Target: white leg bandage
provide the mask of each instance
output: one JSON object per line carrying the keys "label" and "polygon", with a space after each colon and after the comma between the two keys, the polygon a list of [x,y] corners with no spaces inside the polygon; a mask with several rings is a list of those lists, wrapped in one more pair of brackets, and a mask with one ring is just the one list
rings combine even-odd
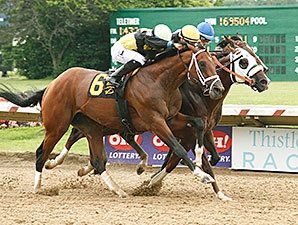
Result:
{"label": "white leg bandage", "polygon": [[159,183],[170,173],[166,172],[166,168],[165,168],[162,170],[152,178],[151,179],[149,185],[149,187],[154,186],[154,185]]}
{"label": "white leg bandage", "polygon": [[201,167],[202,165],[202,155],[204,150],[204,146],[199,147],[198,142],[195,147],[195,158],[194,162],[196,165]]}
{"label": "white leg bandage", "polygon": [[108,174],[105,170],[101,175],[102,179],[107,186],[108,186],[109,190],[110,190],[115,193],[120,197],[127,197],[128,195],[116,184]]}
{"label": "white leg bandage", "polygon": [[42,174],[41,172],[35,171],[34,187],[34,193],[36,193],[40,190],[41,186],[41,182]]}

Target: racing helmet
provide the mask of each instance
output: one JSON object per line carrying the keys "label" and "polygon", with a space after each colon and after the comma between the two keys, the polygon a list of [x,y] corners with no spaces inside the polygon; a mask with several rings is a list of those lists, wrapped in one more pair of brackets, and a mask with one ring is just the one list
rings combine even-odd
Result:
{"label": "racing helmet", "polygon": [[199,34],[204,38],[210,41],[214,39],[214,35],[215,35],[214,29],[211,24],[210,24],[206,22],[202,22],[198,24],[197,27]]}
{"label": "racing helmet", "polygon": [[195,43],[199,41],[200,37],[200,35],[196,27],[192,25],[186,25],[182,27],[180,31],[180,35],[184,40],[188,42]]}
{"label": "racing helmet", "polygon": [[155,26],[152,33],[153,33],[153,35],[161,39],[166,41],[170,41],[172,37],[172,32],[171,30],[167,25],[163,24],[159,24]]}

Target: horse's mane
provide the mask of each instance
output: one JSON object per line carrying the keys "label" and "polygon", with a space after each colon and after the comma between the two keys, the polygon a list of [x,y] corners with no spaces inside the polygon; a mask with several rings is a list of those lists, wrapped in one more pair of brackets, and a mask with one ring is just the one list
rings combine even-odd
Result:
{"label": "horse's mane", "polygon": [[[163,59],[177,55],[179,55],[181,53],[191,50],[188,46],[189,46],[186,42],[182,41],[180,41],[179,44],[180,44],[184,47],[181,49],[177,49],[177,48],[173,46],[174,47],[165,50],[155,55],[156,56],[152,59],[147,60],[144,66],[150,65],[156,62],[158,62],[162,60]],[[198,46],[196,47],[200,47],[202,46]]]}
{"label": "horse's mane", "polygon": [[175,55],[177,55],[177,49],[171,48],[172,49],[168,49],[159,53],[152,59],[148,59],[145,64],[144,66],[147,66],[160,61],[163,59],[174,56]]}

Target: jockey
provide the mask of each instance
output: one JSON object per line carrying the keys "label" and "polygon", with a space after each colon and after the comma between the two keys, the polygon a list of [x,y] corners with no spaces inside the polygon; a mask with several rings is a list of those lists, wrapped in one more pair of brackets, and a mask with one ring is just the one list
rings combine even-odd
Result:
{"label": "jockey", "polygon": [[186,25],[182,27],[182,28],[175,31],[172,36],[172,39],[174,43],[177,43],[182,40],[192,45],[196,45],[200,39],[200,35],[196,27],[192,25]]}
{"label": "jockey", "polygon": [[151,29],[142,28],[136,32],[127,34],[119,39],[111,48],[111,53],[112,59],[122,64],[124,64],[110,75],[106,80],[115,85],[119,85],[119,82],[123,76],[134,70],[139,67],[145,64],[146,60],[155,57],[156,54],[164,50],[173,46],[171,39],[172,33],[170,29],[167,25],[163,24],[159,24],[154,27],[153,30]]}
{"label": "jockey", "polygon": [[202,22],[197,25],[198,32],[200,33],[200,41],[204,47],[205,46],[208,45],[214,38],[215,33],[213,28],[212,25],[206,22]]}

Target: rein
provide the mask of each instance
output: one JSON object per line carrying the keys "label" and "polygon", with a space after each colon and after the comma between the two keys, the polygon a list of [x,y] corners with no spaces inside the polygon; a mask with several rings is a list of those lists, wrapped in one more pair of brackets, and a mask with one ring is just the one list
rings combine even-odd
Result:
{"label": "rein", "polygon": [[253,84],[253,80],[245,76],[239,74],[231,70],[225,66],[220,63],[218,59],[214,56],[212,56],[213,59],[216,64],[217,65],[222,69],[231,74],[247,82],[251,85]]}

